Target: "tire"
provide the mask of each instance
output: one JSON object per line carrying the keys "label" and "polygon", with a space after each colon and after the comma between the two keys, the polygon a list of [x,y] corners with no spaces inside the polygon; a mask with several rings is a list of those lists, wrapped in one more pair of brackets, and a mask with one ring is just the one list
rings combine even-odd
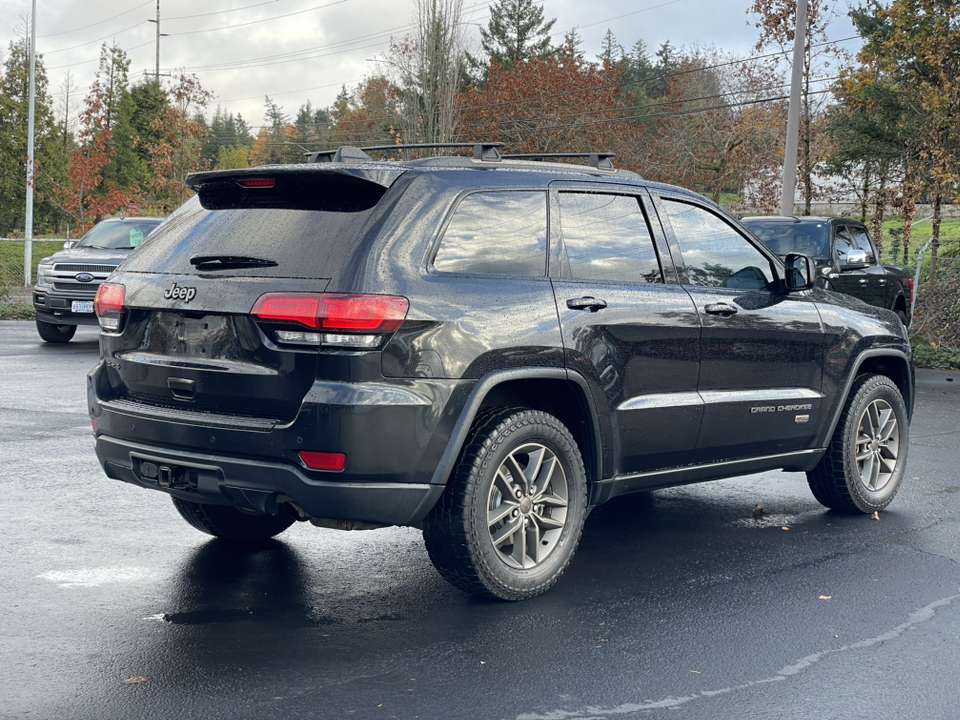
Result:
{"label": "tire", "polygon": [[294,518],[286,516],[253,513],[241,511],[229,506],[196,503],[172,497],[173,504],[182,517],[195,528],[210,535],[237,543],[253,544],[265,541],[281,533],[293,524]]}
{"label": "tire", "polygon": [[907,317],[905,311],[901,309],[896,309],[894,312],[898,317],[904,327],[908,327],[907,321]]}
{"label": "tire", "polygon": [[883,509],[893,500],[903,480],[909,445],[909,429],[905,404],[897,387],[888,377],[877,375],[865,375],[855,381],[837,427],[824,456],[815,468],[807,473],[808,483],[815,498],[826,507],[849,513],[872,513]]}
{"label": "tire", "polygon": [[442,576],[452,585],[471,594],[512,601],[526,599],[541,594],[557,582],[570,563],[580,539],[585,518],[587,491],[586,478],[579,449],[569,431],[556,417],[539,411],[511,409],[495,409],[482,412],[474,423],[471,434],[443,495],[424,523],[424,540],[431,560]]}
{"label": "tire", "polygon": [[38,333],[43,340],[50,343],[67,343],[72,339],[76,332],[77,326],[73,325],[60,325],[52,323],[47,323],[36,319],[36,325]]}

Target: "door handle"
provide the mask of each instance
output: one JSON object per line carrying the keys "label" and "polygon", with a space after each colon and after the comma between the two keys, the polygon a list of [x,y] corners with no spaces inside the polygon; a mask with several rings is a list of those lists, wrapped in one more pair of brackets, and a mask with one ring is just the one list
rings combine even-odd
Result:
{"label": "door handle", "polygon": [[868,280],[866,279],[860,279],[859,282],[862,285],[866,285],[868,282]]}
{"label": "door handle", "polygon": [[607,307],[607,303],[603,300],[588,296],[579,298],[569,299],[565,302],[568,308],[574,310],[587,310],[591,312],[595,312],[599,310]]}
{"label": "door handle", "polygon": [[737,308],[734,306],[727,303],[715,303],[711,304],[707,304],[704,309],[706,313],[725,316],[729,316],[737,313]]}

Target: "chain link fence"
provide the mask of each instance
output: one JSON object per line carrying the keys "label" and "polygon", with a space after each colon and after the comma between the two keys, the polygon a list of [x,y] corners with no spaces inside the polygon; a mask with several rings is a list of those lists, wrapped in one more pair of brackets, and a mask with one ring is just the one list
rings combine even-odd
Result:
{"label": "chain link fence", "polygon": [[935,274],[931,275],[932,261],[929,250],[919,252],[916,265],[920,267],[919,280],[916,287],[914,313],[911,329],[912,340],[920,362],[931,356],[938,356],[934,366],[960,366],[960,259],[955,248],[951,248],[946,255],[942,254],[937,258]]}

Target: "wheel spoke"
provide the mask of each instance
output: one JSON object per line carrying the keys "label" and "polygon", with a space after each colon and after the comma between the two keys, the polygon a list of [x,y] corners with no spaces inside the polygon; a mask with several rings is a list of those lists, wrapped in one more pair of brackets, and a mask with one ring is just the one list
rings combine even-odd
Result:
{"label": "wheel spoke", "polygon": [[505,472],[502,465],[496,475],[494,482],[494,489],[499,491],[504,502],[513,502],[515,499],[516,485],[512,483],[509,473]]}
{"label": "wheel spoke", "polygon": [[542,459],[541,466],[533,482],[534,495],[539,496],[548,488],[555,472],[558,466],[558,461],[555,455],[551,454],[547,457]]}
{"label": "wheel spoke", "polygon": [[878,454],[878,461],[886,468],[886,472],[893,473],[896,467],[897,459],[896,455],[890,454],[885,454],[882,447]]}
{"label": "wheel spoke", "polygon": [[534,523],[536,524],[545,532],[549,530],[562,529],[564,525],[564,519],[556,519],[552,517],[538,514],[534,516]]}
{"label": "wheel spoke", "polygon": [[494,525],[506,519],[518,506],[518,504],[511,502],[505,502],[497,507],[488,511],[488,525],[492,530]]}
{"label": "wheel spoke", "polygon": [[[528,457],[529,461],[524,475],[527,485],[526,489],[528,492],[536,489],[537,480],[547,452],[545,447],[541,446],[536,450],[528,453]],[[552,459],[552,454],[549,455]],[[525,450],[526,448],[520,449]]]}
{"label": "wheel spoke", "polygon": [[562,507],[564,508],[568,506],[568,501],[564,498],[558,496],[554,494],[547,495],[547,493],[539,496],[535,499],[535,503],[555,507]]}
{"label": "wheel spoke", "polygon": [[541,559],[541,553],[542,549],[541,540],[541,530],[537,522],[532,521],[526,526],[527,544],[531,551],[531,559],[534,565],[538,564]]}
{"label": "wheel spoke", "polygon": [[498,548],[512,538],[514,539],[513,546],[517,545],[515,536],[522,533],[517,532],[522,529],[522,522],[520,518],[515,518],[504,523],[504,525],[491,535],[494,546]]}
{"label": "wheel spoke", "polygon": [[515,566],[521,568],[525,567],[527,539],[526,529],[523,525],[522,521],[518,521],[517,526],[517,530],[514,535],[512,552],[510,554],[510,558]]}
{"label": "wheel spoke", "polygon": [[869,424],[868,433],[871,437],[877,437],[877,432],[881,424],[880,417],[880,412],[876,401],[869,405],[865,417],[868,421]]}
{"label": "wheel spoke", "polygon": [[882,419],[882,424],[878,432],[877,438],[881,442],[886,442],[890,440],[893,435],[897,430],[897,423],[895,415],[892,410],[884,412],[884,416]]}
{"label": "wheel spoke", "polygon": [[525,491],[526,479],[524,469],[520,465],[514,453],[506,458],[500,470],[506,469],[507,474],[511,477],[513,486]]}

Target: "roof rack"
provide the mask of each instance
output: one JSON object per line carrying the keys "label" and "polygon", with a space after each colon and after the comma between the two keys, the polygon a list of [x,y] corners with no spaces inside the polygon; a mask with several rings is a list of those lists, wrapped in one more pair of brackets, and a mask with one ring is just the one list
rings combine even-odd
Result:
{"label": "roof rack", "polygon": [[381,151],[399,151],[428,149],[473,148],[474,159],[490,162],[498,162],[502,159],[498,149],[504,147],[504,142],[494,143],[435,143],[371,146],[359,148],[351,146],[345,146],[332,150],[304,153],[308,162],[339,162],[373,160],[366,152]]}
{"label": "roof rack", "polygon": [[600,170],[611,171],[616,170],[611,160],[617,154],[601,152],[603,153],[544,153],[522,154],[506,154],[502,155],[502,159],[515,159],[537,161],[545,161],[557,159],[565,159],[588,158],[590,166]]}

